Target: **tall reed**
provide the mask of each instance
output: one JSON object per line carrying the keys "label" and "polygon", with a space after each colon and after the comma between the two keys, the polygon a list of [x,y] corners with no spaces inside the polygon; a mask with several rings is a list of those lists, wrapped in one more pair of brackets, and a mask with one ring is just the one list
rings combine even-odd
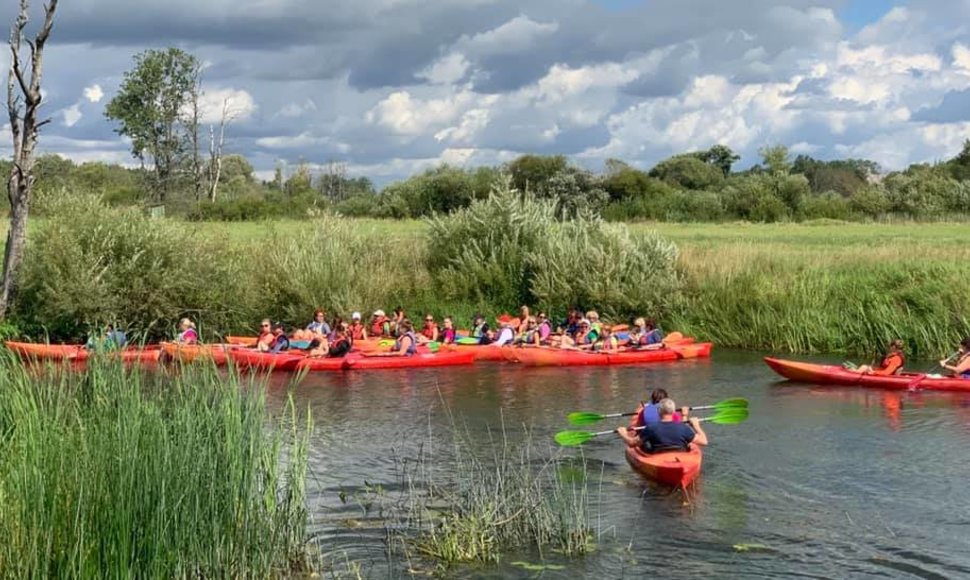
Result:
{"label": "tall reed", "polygon": [[225,578],[274,576],[307,568],[305,480],[308,429],[297,425],[293,404],[275,427],[267,412],[260,386],[217,374],[213,368],[188,368],[178,374],[127,372],[121,364],[96,360],[82,373],[68,373],[56,368],[28,369],[6,356],[0,362],[0,538],[0,576],[7,578],[162,578],[185,577]]}

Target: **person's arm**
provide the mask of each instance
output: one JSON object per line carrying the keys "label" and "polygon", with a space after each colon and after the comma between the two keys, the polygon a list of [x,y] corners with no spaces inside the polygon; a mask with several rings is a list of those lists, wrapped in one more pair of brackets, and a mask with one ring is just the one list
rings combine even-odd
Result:
{"label": "person's arm", "polygon": [[406,356],[407,352],[411,345],[410,342],[412,340],[410,336],[403,336],[400,340],[400,347],[396,351],[392,350],[392,351],[386,354],[386,356]]}
{"label": "person's arm", "polygon": [[964,372],[970,369],[970,356],[965,356],[955,365],[949,365],[944,363],[948,362],[945,360],[940,363],[942,368],[952,371],[956,375],[962,374]]}
{"label": "person's arm", "polygon": [[616,429],[616,432],[628,447],[639,447],[641,444],[641,439],[636,434],[636,432],[621,426]]}
{"label": "person's arm", "polygon": [[433,335],[431,339],[432,342],[438,342],[440,334],[438,329],[436,326],[433,331]]}
{"label": "person's arm", "polygon": [[701,426],[698,418],[694,417],[689,419],[689,424],[696,434],[691,442],[692,443],[702,446],[708,445],[708,439],[704,431]]}

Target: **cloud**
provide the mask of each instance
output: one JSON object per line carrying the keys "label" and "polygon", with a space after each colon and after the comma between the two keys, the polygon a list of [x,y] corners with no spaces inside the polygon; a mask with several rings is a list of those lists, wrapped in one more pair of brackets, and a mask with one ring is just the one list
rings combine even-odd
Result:
{"label": "cloud", "polygon": [[215,124],[221,122],[224,112],[228,119],[234,122],[243,121],[249,119],[257,109],[254,99],[248,91],[239,89],[225,88],[216,88],[212,89],[205,89],[200,96],[199,101],[200,122],[204,124]]}
{"label": "cloud", "polygon": [[72,127],[80,121],[83,115],[80,109],[80,105],[76,104],[61,111],[63,116],[63,122],[66,127]]}
{"label": "cloud", "polygon": [[102,99],[104,95],[102,88],[99,84],[95,84],[84,88],[83,95],[85,99],[92,103],[99,103]]}

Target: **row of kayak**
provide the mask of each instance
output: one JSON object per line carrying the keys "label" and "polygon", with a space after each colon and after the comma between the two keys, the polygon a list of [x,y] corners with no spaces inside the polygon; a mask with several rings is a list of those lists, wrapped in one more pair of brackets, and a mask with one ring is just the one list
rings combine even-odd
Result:
{"label": "row of kayak", "polygon": [[[597,366],[639,364],[709,357],[713,346],[709,343],[696,344],[689,340],[661,349],[606,353],[597,353],[549,348],[524,348],[459,345],[442,346],[436,353],[422,347],[417,354],[410,356],[382,356],[377,352],[380,347],[377,341],[365,341],[344,358],[310,358],[302,351],[296,350],[275,354],[261,352],[236,344],[196,345],[182,345],[171,343],[128,348],[105,354],[110,358],[116,358],[128,363],[148,364],[166,360],[188,363],[198,360],[211,361],[220,366],[231,363],[243,368],[289,371],[331,371],[377,369],[391,369],[467,365],[480,361],[514,362],[529,366]],[[26,360],[83,362],[94,355],[81,345],[55,345],[7,341],[7,348]]]}
{"label": "row of kayak", "polygon": [[765,362],[770,368],[783,377],[792,381],[825,385],[861,387],[900,390],[925,390],[970,392],[970,379],[914,373],[903,373],[885,376],[855,372],[839,366],[787,360],[770,357],[765,357]]}

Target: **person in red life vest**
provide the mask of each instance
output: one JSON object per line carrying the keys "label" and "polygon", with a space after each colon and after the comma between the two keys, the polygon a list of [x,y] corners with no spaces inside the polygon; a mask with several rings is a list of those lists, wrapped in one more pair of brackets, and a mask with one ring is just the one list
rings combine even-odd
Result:
{"label": "person in red life vest", "polygon": [[353,347],[353,340],[348,334],[349,326],[343,322],[340,326],[334,329],[334,337],[329,346],[328,355],[331,358],[341,358],[347,355]]}
{"label": "person in red life vest", "polygon": [[272,325],[270,319],[263,319],[261,323],[256,345],[256,350],[263,352],[267,352],[269,351],[274,340],[274,336],[272,330]]}
{"label": "person in red life vest", "polygon": [[439,340],[439,330],[432,314],[428,313],[425,318],[424,325],[418,338],[420,343],[435,342]]}
{"label": "person in red life vest", "polygon": [[456,340],[456,330],[455,330],[452,317],[445,317],[443,320],[443,327],[439,333],[438,342],[445,344],[454,344]]}
{"label": "person in red life vest", "polygon": [[890,343],[888,352],[879,365],[874,367],[867,365],[860,366],[855,370],[860,373],[883,376],[888,376],[897,374],[901,372],[905,363],[905,356],[903,352],[903,342],[899,339],[895,339]]}
{"label": "person in red life vest", "polygon": [[383,310],[379,309],[373,313],[370,325],[369,334],[372,338],[387,337],[391,336],[391,330],[390,321]]}
{"label": "person in red life vest", "polygon": [[348,328],[348,336],[352,341],[365,340],[367,339],[367,330],[362,321],[360,312],[352,312],[352,321]]}

